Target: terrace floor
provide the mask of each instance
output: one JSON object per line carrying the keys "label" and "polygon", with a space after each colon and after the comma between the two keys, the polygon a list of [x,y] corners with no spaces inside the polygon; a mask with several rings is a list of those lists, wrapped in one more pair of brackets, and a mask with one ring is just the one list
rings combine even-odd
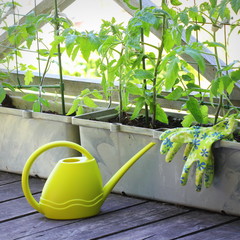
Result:
{"label": "terrace floor", "polygon": [[[240,217],[219,214],[201,210],[178,206],[168,204],[159,202],[113,194],[109,196],[103,205],[100,214],[90,218],[64,221],[48,219],[30,207],[23,195],[21,188],[21,180],[19,175],[4,172],[0,172],[0,240],[7,240],[19,239],[30,240],[37,239],[58,240],[63,239],[71,240],[75,239],[79,240],[90,239],[117,239],[124,240],[129,239],[133,240],[144,239],[168,239],[182,239],[186,240],[193,239],[210,240],[221,239],[240,239]],[[32,178],[30,181],[32,191],[37,200],[41,192],[44,180]]]}

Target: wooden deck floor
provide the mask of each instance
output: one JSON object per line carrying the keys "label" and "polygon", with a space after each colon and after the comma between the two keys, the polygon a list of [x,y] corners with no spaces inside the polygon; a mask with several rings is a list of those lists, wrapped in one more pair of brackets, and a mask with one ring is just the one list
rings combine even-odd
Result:
{"label": "wooden deck floor", "polygon": [[[108,198],[102,207],[101,213],[97,216],[85,219],[62,221],[51,220],[47,219],[42,215],[30,207],[23,196],[21,188],[20,176],[8,173],[0,172],[0,240],[11,240],[16,239],[33,240],[37,239],[58,240],[62,239],[66,240],[103,239],[118,239],[123,240],[128,239],[132,240],[145,239],[182,239],[186,240],[199,239],[203,240],[210,239],[233,239],[240,240],[240,217],[232,216],[228,216],[210,212],[151,201],[112,194]],[[31,179],[30,184],[35,197],[39,197],[44,181],[39,179]]]}

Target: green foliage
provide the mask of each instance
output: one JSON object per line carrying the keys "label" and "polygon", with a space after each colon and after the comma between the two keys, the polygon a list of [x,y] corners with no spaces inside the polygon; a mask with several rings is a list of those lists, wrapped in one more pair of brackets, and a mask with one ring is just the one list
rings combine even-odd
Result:
{"label": "green foliage", "polygon": [[102,100],[103,98],[102,92],[95,89],[92,91],[91,92],[89,88],[82,90],[81,92],[74,100],[71,107],[68,112],[67,115],[71,115],[75,113],[78,115],[80,115],[84,113],[84,107],[95,108],[99,107],[98,106],[92,98],[94,98],[98,100]]}
{"label": "green foliage", "polygon": [[[218,65],[216,77],[213,81],[209,89],[202,89],[196,82],[196,76],[189,67],[188,63],[180,57],[188,55],[198,66],[200,73],[204,74],[206,70],[206,65],[203,56],[206,47],[213,50],[213,55],[218,63],[218,49],[227,50],[225,45],[216,41],[215,37],[216,27],[221,29],[221,21],[230,20],[230,7],[236,14],[239,10],[238,1],[224,0],[220,2],[213,0],[204,2],[199,5],[190,6],[181,10],[168,6],[165,4],[158,8],[154,7],[148,7],[141,9],[137,9],[130,5],[130,1],[126,0],[124,2],[131,8],[136,10],[134,15],[129,21],[126,27],[119,23],[113,18],[109,21],[104,20],[98,33],[91,32],[91,38],[88,40],[89,33],[78,33],[74,32],[74,36],[69,36],[66,44],[67,52],[74,57],[79,50],[84,49],[82,53],[86,61],[88,61],[91,53],[95,51],[99,54],[99,62],[98,69],[102,79],[102,83],[103,93],[106,98],[111,98],[111,94],[117,91],[119,96],[120,106],[118,107],[121,120],[121,112],[125,111],[134,103],[134,110],[132,116],[132,120],[142,114],[142,108],[149,108],[153,116],[153,121],[158,120],[167,123],[167,115],[161,107],[157,96],[162,94],[163,90],[174,90],[164,98],[173,102],[183,97],[187,98],[184,106],[189,114],[184,120],[183,124],[188,125],[197,122],[204,124],[209,121],[208,114],[208,108],[201,99],[205,96],[209,96],[213,106],[213,98],[222,95],[226,96],[231,93],[234,87],[234,83],[240,78],[238,69],[233,71],[228,75],[224,73],[231,70],[237,62],[228,65],[224,67]],[[156,45],[154,45],[143,38],[149,36],[151,29],[155,29],[162,32],[162,40]],[[191,37],[193,33],[204,29],[212,39],[201,43],[192,41]],[[76,107],[85,104],[82,92],[78,99],[74,101],[73,106],[70,112],[84,112]],[[207,21],[213,24],[213,33],[204,28]],[[181,1],[171,0],[172,6],[181,6]],[[87,104],[96,107],[92,101],[86,100]],[[181,36],[185,34],[186,41],[184,45]],[[74,42],[79,42],[80,46],[73,46]],[[84,36],[83,41],[79,41],[79,36]],[[145,49],[146,46],[151,49],[146,52]],[[133,103],[129,100],[134,97]]]}
{"label": "green foliage", "polygon": [[5,90],[1,85],[0,88],[0,105],[2,103],[6,96],[6,91]]}
{"label": "green foliage", "polygon": [[[84,113],[84,107],[97,108],[97,100],[107,99],[111,103],[112,94],[117,92],[119,97],[119,115],[121,120],[122,113],[133,107],[132,119],[139,117],[145,107],[146,119],[149,112],[153,117],[151,126],[155,125],[156,119],[167,124],[168,118],[162,107],[158,96],[163,97],[162,91],[173,90],[164,98],[170,101],[176,101],[185,97],[186,102],[183,108],[189,114],[184,118],[183,125],[188,126],[197,122],[203,124],[208,123],[208,106],[203,102],[204,97],[209,97],[211,105],[215,106],[214,98],[224,99],[232,105],[228,97],[232,92],[235,84],[240,78],[240,72],[237,61],[224,66],[219,63],[219,50],[227,52],[227,46],[217,41],[216,32],[220,30],[225,23],[230,24],[232,12],[239,15],[240,5],[240,0],[211,0],[183,8],[181,0],[171,0],[169,5],[163,2],[160,7],[148,7],[141,9],[134,7],[129,0],[124,0],[125,4],[136,12],[125,27],[122,23],[117,23],[114,17],[110,21],[102,20],[102,24],[98,32],[90,31],[80,32],[73,28],[67,19],[62,18],[56,19],[49,15],[41,15],[37,16],[33,13],[28,14],[26,20],[23,24],[4,27],[8,32],[10,44],[19,45],[24,39],[26,43],[26,48],[30,49],[34,42],[42,24],[48,22],[54,24],[58,23],[60,27],[50,46],[37,51],[46,64],[46,72],[52,60],[58,55],[59,45],[61,44],[61,53],[65,51],[69,58],[73,61],[80,55],[89,65],[92,61],[91,56],[93,52],[98,55],[96,68],[101,77],[101,90],[84,89],[74,100],[67,115]],[[189,63],[183,59],[185,55],[198,67],[200,74],[204,74],[206,70],[206,64],[203,56],[210,53],[205,48],[212,50],[211,56],[216,59],[216,75],[208,89],[203,89],[197,81],[195,72],[189,67]],[[49,106],[48,102],[38,94],[28,94],[23,97],[24,100],[32,102],[34,111],[40,111],[42,105]],[[209,36],[209,40],[202,43],[192,41],[192,34],[204,30]],[[24,80],[26,85],[32,84],[34,74],[32,66],[21,66],[26,71]],[[147,39],[153,29],[161,33],[162,39],[155,46]],[[219,102],[216,111],[215,123],[223,102]],[[237,24],[231,26],[230,34],[236,29]],[[0,90],[0,101],[4,95],[4,90]],[[207,27],[209,23],[213,26],[211,30]],[[16,51],[20,58],[22,52]],[[240,19],[235,22],[240,24]],[[12,88],[2,84],[1,86]],[[0,78],[5,76],[0,74]]]}

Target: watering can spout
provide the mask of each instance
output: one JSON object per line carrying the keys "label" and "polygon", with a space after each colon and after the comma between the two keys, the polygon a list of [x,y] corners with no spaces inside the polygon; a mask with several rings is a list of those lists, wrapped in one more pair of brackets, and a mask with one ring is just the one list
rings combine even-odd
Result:
{"label": "watering can spout", "polygon": [[156,144],[155,142],[151,142],[143,148],[130,159],[118,170],[106,184],[103,188],[103,201],[105,201],[105,200],[110,193],[114,187],[122,177],[135,162],[146,152]]}

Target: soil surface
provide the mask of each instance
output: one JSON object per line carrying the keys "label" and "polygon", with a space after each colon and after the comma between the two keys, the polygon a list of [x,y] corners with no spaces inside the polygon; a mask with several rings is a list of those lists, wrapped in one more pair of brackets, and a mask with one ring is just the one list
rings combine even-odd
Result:
{"label": "soil surface", "polygon": [[109,120],[109,122],[115,123],[113,122],[118,122],[123,123],[121,124],[127,125],[141,127],[150,128],[155,129],[168,128],[182,127],[181,122],[182,121],[181,119],[170,116],[168,116],[168,118],[169,124],[166,124],[159,121],[156,121],[155,125],[153,126],[151,122],[152,122],[152,118],[149,117],[149,119],[147,123],[145,116],[140,116],[140,117],[133,120],[131,120],[131,115],[125,112],[123,118],[119,121],[119,117],[118,116]]}
{"label": "soil surface", "polygon": [[[182,127],[181,123],[182,119],[177,118],[170,116],[168,116],[169,125],[158,121],[157,120],[155,126],[152,126],[151,121],[153,119],[149,118],[149,123],[147,123],[146,119],[144,116],[140,116],[140,117],[133,120],[129,119],[131,118],[131,115],[126,113],[125,112],[123,117],[120,122],[118,116],[114,118],[107,120],[110,122],[115,123],[119,122],[125,125],[141,127],[156,129],[163,130],[161,129],[171,128]],[[233,134],[234,140],[237,140],[235,141],[240,142],[240,133],[237,131],[236,130]],[[210,127],[213,125],[211,124],[205,124],[203,125],[197,125],[199,126],[206,127]]]}
{"label": "soil surface", "polygon": [[8,95],[7,94],[4,100],[3,99],[2,106],[4,107],[13,108],[17,108],[13,105],[11,97]]}

